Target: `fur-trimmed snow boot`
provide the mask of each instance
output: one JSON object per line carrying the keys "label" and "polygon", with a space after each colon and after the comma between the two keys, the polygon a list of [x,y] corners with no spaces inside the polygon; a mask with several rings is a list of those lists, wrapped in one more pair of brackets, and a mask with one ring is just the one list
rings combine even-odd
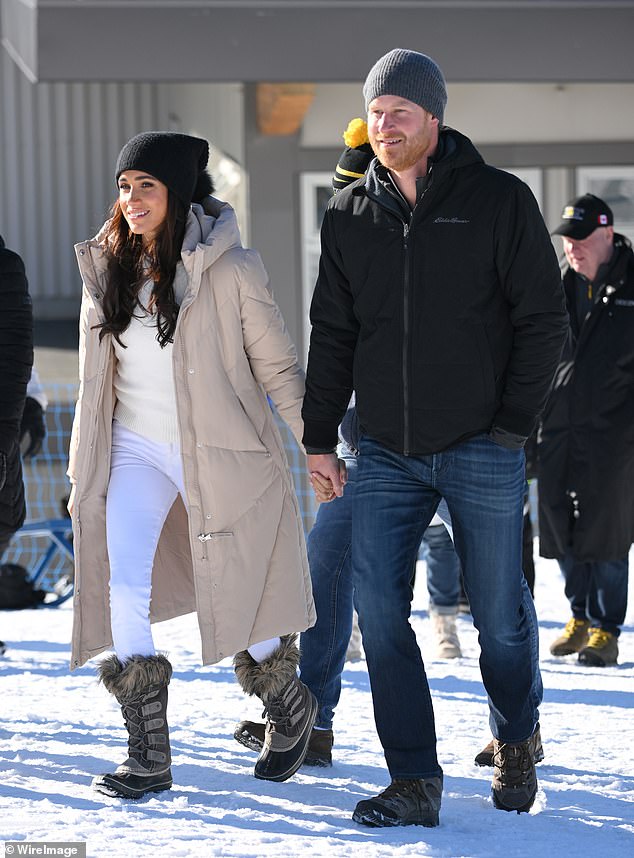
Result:
{"label": "fur-trimmed snow boot", "polygon": [[98,669],[100,680],[120,705],[128,735],[128,759],[116,768],[115,772],[96,776],[91,784],[96,791],[112,796],[136,799],[147,793],[170,789],[172,782],[170,767],[171,759],[167,718],[167,689],[172,673],[171,664],[164,655],[144,656],[134,656],[122,663],[115,654],[101,661]]}
{"label": "fur-trimmed snow boot", "polygon": [[243,690],[248,694],[257,696],[262,700],[267,720],[263,746],[255,766],[254,773],[256,778],[281,782],[287,780],[297,771],[304,761],[317,713],[317,701],[313,694],[298,678],[299,651],[295,635],[282,636],[279,647],[268,657],[258,664],[246,650],[237,653],[234,659],[234,666],[237,678]]}

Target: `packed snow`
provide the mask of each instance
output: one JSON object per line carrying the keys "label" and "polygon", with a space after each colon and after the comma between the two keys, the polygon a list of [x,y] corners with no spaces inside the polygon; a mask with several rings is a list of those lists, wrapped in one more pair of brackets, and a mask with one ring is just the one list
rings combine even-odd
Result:
{"label": "packed snow", "polygon": [[91,778],[125,759],[125,734],[117,704],[96,682],[94,663],[71,674],[68,669],[72,612],[69,601],[59,608],[0,612],[0,636],[9,647],[0,661],[1,688],[0,705],[0,839],[7,841],[86,842],[88,856],[238,856],[248,858],[311,856],[381,858],[432,856],[440,858],[589,855],[605,857],[634,855],[634,774],[631,767],[634,738],[634,601],[631,597],[617,666],[602,669],[579,666],[575,657],[551,658],[547,647],[569,615],[558,564],[540,559],[537,564],[536,604],[540,621],[541,659],[545,691],[541,720],[545,759],[538,767],[540,790],[531,814],[507,813],[494,809],[490,796],[490,770],[475,767],[473,757],[489,739],[487,704],[479,673],[477,636],[467,615],[458,620],[464,658],[452,661],[433,660],[423,563],[419,565],[412,622],[418,634],[435,703],[440,759],[446,781],[439,828],[368,829],[350,819],[357,801],[381,791],[389,780],[374,727],[367,671],[363,661],[345,665],[342,698],[336,714],[334,764],[331,769],[304,769],[282,785],[256,780],[251,773],[256,756],[232,739],[234,724],[244,718],[260,719],[259,702],[244,697],[234,679],[230,660],[201,669],[196,623],[193,615],[155,626],[156,645],[168,654],[174,666],[168,713],[171,731],[174,785],[173,790],[132,802],[107,797],[91,791]]}

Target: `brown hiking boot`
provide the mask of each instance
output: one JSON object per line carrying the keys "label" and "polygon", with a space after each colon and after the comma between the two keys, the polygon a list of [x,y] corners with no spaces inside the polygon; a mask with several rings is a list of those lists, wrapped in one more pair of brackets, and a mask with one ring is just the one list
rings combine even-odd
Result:
{"label": "brown hiking boot", "polygon": [[[303,764],[304,766],[323,767],[332,767],[332,749],[334,742],[333,731],[313,728],[309,739],[308,748]],[[234,732],[234,737],[239,743],[252,750],[259,752],[262,748],[265,736],[265,723],[246,720],[239,723]]]}
{"label": "brown hiking boot", "polygon": [[377,796],[358,803],[352,817],[353,821],[371,827],[389,827],[409,825],[421,825],[427,827],[435,827],[439,825],[439,812],[442,798],[443,780],[442,776],[420,779],[393,779],[390,785]]}
{"label": "brown hiking boot", "polygon": [[618,644],[616,635],[599,628],[589,628],[589,637],[586,645],[579,651],[578,660],[580,663],[591,666],[600,666],[600,667],[617,664],[618,654]]}
{"label": "brown hiking boot", "polygon": [[528,812],[534,803],[537,790],[537,780],[533,758],[530,748],[530,739],[523,742],[514,744],[504,743],[494,738],[494,752],[493,757],[494,771],[492,783],[492,796],[495,807],[507,811]]}
{"label": "brown hiking boot", "polygon": [[[535,764],[543,761],[544,755],[540,732],[540,726],[538,722],[533,735],[528,741],[533,760]],[[493,738],[486,747],[480,752],[476,756],[474,761],[476,765],[483,767],[488,767],[493,766],[494,744]]]}
{"label": "brown hiking boot", "polygon": [[590,628],[590,624],[588,620],[577,619],[573,617],[567,623],[561,636],[556,639],[550,646],[550,653],[554,656],[566,656],[578,652],[585,647],[588,641],[588,636]]}

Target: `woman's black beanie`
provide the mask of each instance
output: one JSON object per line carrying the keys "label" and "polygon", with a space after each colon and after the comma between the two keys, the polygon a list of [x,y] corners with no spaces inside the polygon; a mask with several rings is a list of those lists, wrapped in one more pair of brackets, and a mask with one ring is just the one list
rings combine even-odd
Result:
{"label": "woman's black beanie", "polygon": [[206,140],[188,135],[172,132],[144,132],[133,137],[122,148],[117,159],[115,181],[127,170],[137,170],[146,172],[166,185],[187,207],[193,202],[198,202],[213,192],[213,181],[206,169],[209,155],[209,146]]}

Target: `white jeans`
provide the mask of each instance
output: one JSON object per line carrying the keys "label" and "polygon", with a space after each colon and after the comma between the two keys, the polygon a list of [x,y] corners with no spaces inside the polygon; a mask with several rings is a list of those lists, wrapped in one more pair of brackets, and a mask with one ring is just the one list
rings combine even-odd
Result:
{"label": "white jeans", "polygon": [[[110,595],[111,627],[115,652],[122,661],[133,655],[155,655],[149,615],[153,561],[164,522],[178,494],[186,501],[179,444],[152,441],[130,430],[115,420],[113,426],[111,469],[107,495],[106,514],[107,545],[110,565]],[[279,637],[248,647],[255,661],[263,661],[279,644]]]}

